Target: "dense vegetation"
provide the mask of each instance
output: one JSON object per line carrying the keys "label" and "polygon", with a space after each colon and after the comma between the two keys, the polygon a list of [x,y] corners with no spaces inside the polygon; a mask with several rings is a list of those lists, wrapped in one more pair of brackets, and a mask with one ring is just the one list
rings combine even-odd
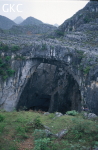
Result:
{"label": "dense vegetation", "polygon": [[[11,64],[11,56],[9,55],[1,55],[0,58],[0,75],[2,78],[4,80],[11,76],[15,73],[15,70],[12,69]],[[19,46],[15,45],[10,46],[10,47],[6,44],[0,43],[0,51],[5,52],[9,51],[14,52],[19,50],[21,48]]]}

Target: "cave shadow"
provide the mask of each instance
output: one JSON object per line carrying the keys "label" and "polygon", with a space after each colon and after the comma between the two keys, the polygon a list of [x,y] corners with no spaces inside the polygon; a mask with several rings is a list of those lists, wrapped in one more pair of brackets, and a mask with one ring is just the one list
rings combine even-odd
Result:
{"label": "cave shadow", "polygon": [[63,84],[64,88],[62,90],[64,91],[60,93],[59,92],[58,90],[52,97],[51,94],[51,93],[46,94],[43,89],[39,89],[40,85],[40,82],[38,82],[38,77],[39,79],[37,72],[35,72],[28,80],[28,81],[25,87],[24,88],[23,92],[22,92],[18,103],[16,109],[19,110],[39,110],[47,112],[48,111],[52,113],[57,111],[63,113],[63,114],[71,110],[75,110],[80,112],[81,110],[81,93],[79,89],[79,86],[77,82],[73,77],[71,74],[67,73],[66,79],[67,83],[65,87]]}

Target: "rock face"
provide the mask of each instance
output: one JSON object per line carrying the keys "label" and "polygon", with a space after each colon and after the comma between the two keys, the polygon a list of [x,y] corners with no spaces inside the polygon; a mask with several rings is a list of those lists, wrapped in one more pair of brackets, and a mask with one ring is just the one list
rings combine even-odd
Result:
{"label": "rock face", "polygon": [[16,24],[11,20],[4,16],[1,16],[0,14],[0,28],[3,29],[9,29],[14,25]]}
{"label": "rock face", "polygon": [[[61,38],[57,39],[58,38],[52,39],[50,38],[40,37],[37,35],[31,35],[22,34],[18,35],[7,33],[0,32],[0,39],[2,42],[0,45],[0,75],[1,73],[0,82],[0,107],[8,111],[12,111],[14,109],[40,109],[44,111],[54,112],[58,111],[64,113],[69,110],[74,110],[81,111],[81,106],[86,105],[90,111],[98,115],[98,108],[97,110],[98,102],[98,42],[98,30],[97,25],[95,21],[85,24],[85,30],[81,27],[77,28],[76,31],[69,32]],[[91,8],[95,6],[91,1],[85,8]],[[14,69],[14,75],[11,76],[13,72]],[[4,75],[8,75],[7,77]],[[19,46],[19,48],[16,47]]]}

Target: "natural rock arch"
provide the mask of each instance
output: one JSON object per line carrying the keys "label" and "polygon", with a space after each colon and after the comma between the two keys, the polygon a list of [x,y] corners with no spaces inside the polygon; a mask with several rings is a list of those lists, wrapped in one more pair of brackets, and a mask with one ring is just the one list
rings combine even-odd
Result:
{"label": "natural rock arch", "polygon": [[[15,63],[17,62],[13,62],[14,66],[14,68],[17,68],[17,73],[16,71],[15,76],[10,78],[6,81],[4,87],[5,85],[4,92],[5,93],[4,96],[2,92],[2,96],[1,107],[2,108],[8,111],[11,111],[16,108],[17,105],[19,101],[21,95],[27,83],[30,78],[34,73],[37,68],[40,64],[41,63],[47,63],[52,65],[56,65],[60,67],[63,66],[63,67],[66,66],[67,68],[66,64],[63,63],[63,64],[56,60],[56,61],[53,59],[34,58],[33,59],[29,59],[22,61]],[[53,108],[54,106],[52,105],[53,97],[51,94],[51,103],[48,105],[50,105],[49,110],[51,112],[59,110],[61,111],[61,106],[59,104],[59,108]],[[56,97],[56,96],[58,92],[54,94],[54,97]],[[76,107],[73,108],[78,110],[78,108],[74,108]],[[71,77],[72,76],[70,72]],[[63,113],[64,111],[64,110],[62,111]],[[74,80],[74,77],[73,78]]]}
{"label": "natural rock arch", "polygon": [[[17,104],[17,109],[24,109],[28,110],[31,109],[47,111],[51,112],[58,111],[62,112],[63,113],[69,110],[75,110],[80,111],[81,109],[81,93],[79,89],[79,86],[77,82],[74,78],[72,74],[69,73],[66,69],[65,65],[60,64],[56,66],[56,65],[49,64],[49,60],[47,64],[46,61],[45,62],[40,64],[35,70],[33,74],[30,75],[28,80],[25,85],[20,95],[20,97]],[[55,62],[52,63],[55,64]]]}
{"label": "natural rock arch", "polygon": [[[53,45],[50,44],[52,43],[45,42],[44,44],[42,43],[37,42],[31,44],[33,45],[29,47],[29,46],[24,49],[19,51],[19,52],[13,54],[12,52],[11,57],[11,67],[15,70],[15,74],[13,77],[9,77],[5,82],[1,78],[0,85],[0,108],[2,108],[8,111],[11,111],[15,109],[19,100],[21,94],[28,80],[35,71],[35,70],[40,64],[41,63],[46,63],[57,66],[61,66],[65,67],[65,68],[71,77],[75,80],[79,87],[78,88],[81,96],[81,100],[82,104],[86,104],[91,111],[97,114],[98,114],[97,108],[98,98],[98,92],[96,92],[98,89],[97,66],[93,67],[93,69],[90,69],[88,73],[84,75],[83,69],[81,72],[81,67],[79,70],[79,66],[80,68],[82,63],[82,69],[86,68],[88,64],[88,59],[92,54],[96,61],[95,55],[93,53],[89,54],[88,52],[84,58],[85,51],[81,50],[72,49],[71,47],[61,46],[57,44]],[[24,57],[24,59],[13,59],[17,56],[19,56],[19,58]],[[49,111],[53,111],[52,104],[49,108]],[[60,111],[60,106],[59,109],[55,109]],[[57,95],[56,93],[55,98]]]}

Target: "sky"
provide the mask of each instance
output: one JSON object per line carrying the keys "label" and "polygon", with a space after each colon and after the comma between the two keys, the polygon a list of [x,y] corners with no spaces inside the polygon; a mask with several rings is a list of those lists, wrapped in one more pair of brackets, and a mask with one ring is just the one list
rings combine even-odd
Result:
{"label": "sky", "polygon": [[25,19],[30,16],[34,17],[35,18],[40,20],[45,23],[53,24],[57,23],[59,25],[63,23],[64,21],[72,16],[79,10],[83,8],[89,1],[87,1],[83,0],[83,1],[78,0],[76,1],[72,0],[66,1],[68,0],[0,0],[0,15],[5,16],[13,20],[18,16],[20,16],[24,19]]}

